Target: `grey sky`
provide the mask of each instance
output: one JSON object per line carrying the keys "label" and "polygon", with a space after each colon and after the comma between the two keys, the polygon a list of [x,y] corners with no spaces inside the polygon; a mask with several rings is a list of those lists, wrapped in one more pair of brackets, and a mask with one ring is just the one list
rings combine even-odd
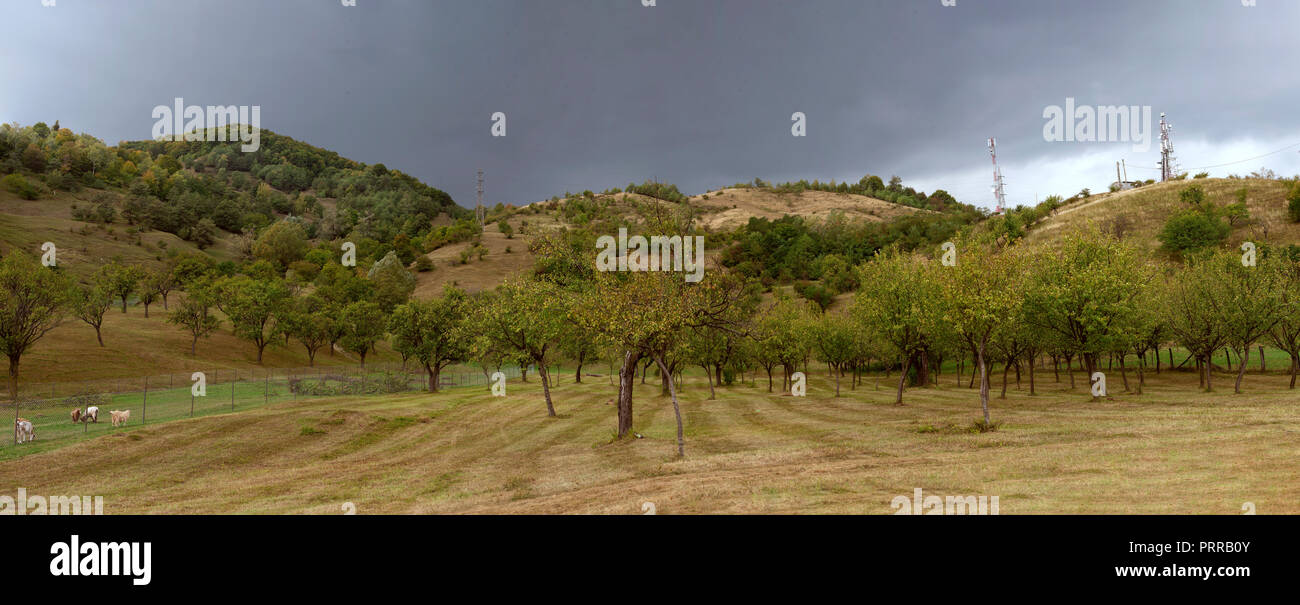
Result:
{"label": "grey sky", "polygon": [[[1282,154],[1211,170],[1217,177],[1267,166],[1285,174],[1300,173],[1300,73],[1294,33],[1300,30],[1300,1],[1262,0],[1248,9],[1238,0],[958,0],[953,8],[934,0],[660,0],[651,8],[636,0],[362,0],[347,8],[337,0],[59,0],[50,8],[35,0],[0,0],[0,121],[53,122],[113,142],[150,137],[152,107],[183,97],[188,105],[261,105],[263,127],[363,161],[398,168],[449,192],[461,205],[473,205],[475,169],[487,171],[487,202],[527,203],[568,191],[597,190],[652,178],[677,184],[688,193],[760,177],[766,180],[856,180],[865,174],[896,175],[926,192],[943,187],[965,202],[990,205],[987,137],[996,136],[1012,203],[1088,187],[1101,191],[1114,177],[1114,161],[1128,159],[1131,178],[1156,178],[1157,144],[1140,154],[1129,144],[1046,142],[1043,109],[1074,97],[1079,105],[1148,105],[1171,116],[1182,167],[1194,168],[1249,158],[1297,143]],[[508,137],[492,138],[490,116],[500,110],[508,115]],[[798,111],[808,116],[808,137],[792,138],[790,115]]]}

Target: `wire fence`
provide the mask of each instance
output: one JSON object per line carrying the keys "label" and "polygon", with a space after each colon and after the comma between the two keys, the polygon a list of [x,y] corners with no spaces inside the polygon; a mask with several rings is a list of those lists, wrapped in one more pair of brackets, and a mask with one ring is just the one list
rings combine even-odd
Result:
{"label": "wire fence", "polygon": [[[19,418],[32,424],[35,443],[73,441],[114,431],[112,411],[130,411],[124,426],[151,424],[250,409],[301,398],[321,398],[391,394],[428,390],[428,377],[416,364],[371,364],[363,369],[356,367],[323,367],[253,370],[215,369],[185,374],[165,374],[125,379],[31,386],[17,401],[0,402],[0,412],[7,421],[0,425],[12,427],[12,434],[0,437],[0,451],[20,446],[17,426]],[[439,388],[488,387],[491,383],[490,372],[466,370],[442,373],[439,377]],[[512,366],[499,369],[508,379],[520,378],[522,368]],[[93,407],[98,409],[97,416],[84,417]],[[74,421],[74,409],[83,417]]]}

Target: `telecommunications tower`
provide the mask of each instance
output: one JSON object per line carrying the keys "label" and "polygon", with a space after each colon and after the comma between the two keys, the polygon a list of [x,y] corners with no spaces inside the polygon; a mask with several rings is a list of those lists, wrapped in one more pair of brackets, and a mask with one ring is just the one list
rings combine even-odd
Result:
{"label": "telecommunications tower", "polygon": [[992,189],[995,198],[996,206],[995,214],[1001,214],[1005,209],[1005,192],[1003,178],[997,163],[996,152],[996,142],[995,138],[988,138],[988,146],[992,159],[994,171],[994,179]]}
{"label": "telecommunications tower", "polygon": [[1171,124],[1167,121],[1165,113],[1161,113],[1160,118],[1161,156],[1160,165],[1162,182],[1173,180],[1177,177],[1177,167],[1171,135],[1173,129]]}

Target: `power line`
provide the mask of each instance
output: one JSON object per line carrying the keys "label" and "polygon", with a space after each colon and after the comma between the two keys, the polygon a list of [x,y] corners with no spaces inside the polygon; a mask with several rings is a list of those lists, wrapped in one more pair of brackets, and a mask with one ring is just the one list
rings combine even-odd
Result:
{"label": "power line", "polygon": [[[1200,170],[1223,167],[1247,162],[1256,160],[1283,152],[1300,145],[1300,141],[1286,146],[1277,150],[1260,155],[1245,159],[1231,162],[1188,169],[1190,170]],[[1135,165],[1135,168],[1151,170],[1160,170],[1160,167],[1139,166]]]}

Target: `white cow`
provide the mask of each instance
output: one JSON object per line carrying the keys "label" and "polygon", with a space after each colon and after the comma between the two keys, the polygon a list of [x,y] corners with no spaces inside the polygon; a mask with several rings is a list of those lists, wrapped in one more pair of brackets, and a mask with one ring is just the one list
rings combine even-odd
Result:
{"label": "white cow", "polygon": [[114,427],[126,424],[130,416],[130,410],[120,411],[114,410],[110,412],[112,419],[112,423]]}
{"label": "white cow", "polygon": [[18,443],[24,443],[34,441],[34,428],[31,422],[25,419],[17,419],[16,424]]}
{"label": "white cow", "polygon": [[88,420],[93,423],[97,423],[99,408],[95,406],[89,406],[86,411],[82,418],[83,423]]}

